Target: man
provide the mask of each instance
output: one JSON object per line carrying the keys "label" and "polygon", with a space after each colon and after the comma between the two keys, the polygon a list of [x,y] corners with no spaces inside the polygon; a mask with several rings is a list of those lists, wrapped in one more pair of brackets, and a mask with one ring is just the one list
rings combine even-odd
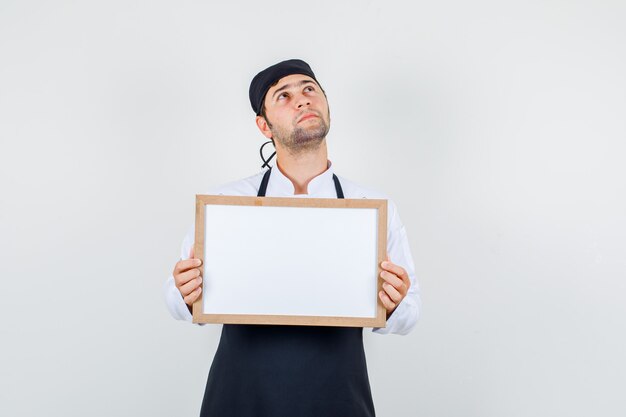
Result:
{"label": "man", "polygon": [[[289,326],[223,325],[221,340],[210,370],[201,411],[202,416],[330,417],[373,416],[374,411],[365,361],[361,328]],[[336,175],[327,155],[326,137],[330,126],[329,108],[325,94],[308,64],[300,60],[287,60],[271,66],[255,76],[250,87],[250,101],[256,116],[256,124],[263,135],[273,141],[277,154],[276,166],[254,176],[212,190],[211,194],[284,197],[349,198],[386,198]],[[407,334],[416,323],[419,311],[419,297],[414,275],[414,268],[405,231],[393,202],[388,200],[388,260],[382,263],[384,285],[379,297],[387,312],[387,327],[372,330],[377,333]],[[181,257],[165,287],[167,304],[174,318],[191,321],[190,307],[201,293],[200,260],[193,258],[193,233],[189,232],[182,246]]]}

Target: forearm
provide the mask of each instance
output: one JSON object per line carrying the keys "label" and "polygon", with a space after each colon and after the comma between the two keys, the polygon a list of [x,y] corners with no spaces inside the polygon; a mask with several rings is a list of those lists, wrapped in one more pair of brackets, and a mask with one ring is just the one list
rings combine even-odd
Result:
{"label": "forearm", "polygon": [[415,294],[408,294],[402,301],[388,318],[385,328],[373,328],[372,331],[379,334],[393,334],[406,335],[414,328],[419,318],[420,304],[419,297]]}
{"label": "forearm", "polygon": [[402,268],[402,276],[408,276],[408,280],[404,279],[404,284],[410,283],[406,295],[393,311],[388,316],[385,328],[374,328],[373,331],[380,334],[399,334],[404,335],[409,333],[415,326],[419,317],[421,308],[420,291],[419,285],[416,278],[414,262],[412,256],[405,228],[400,221],[395,205],[390,204],[390,219],[387,246],[387,253],[391,262]]}
{"label": "forearm", "polygon": [[170,276],[165,283],[163,288],[165,301],[168,309],[173,318],[190,322],[192,321],[192,316],[187,304],[184,301],[180,292],[176,287],[172,276]]}

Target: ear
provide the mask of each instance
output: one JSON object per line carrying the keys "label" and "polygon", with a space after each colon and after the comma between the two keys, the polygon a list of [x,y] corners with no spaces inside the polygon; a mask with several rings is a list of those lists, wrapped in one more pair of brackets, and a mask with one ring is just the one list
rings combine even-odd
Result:
{"label": "ear", "polygon": [[264,136],[269,139],[273,138],[272,137],[272,133],[267,122],[264,117],[260,116],[256,116],[256,124],[259,129]]}

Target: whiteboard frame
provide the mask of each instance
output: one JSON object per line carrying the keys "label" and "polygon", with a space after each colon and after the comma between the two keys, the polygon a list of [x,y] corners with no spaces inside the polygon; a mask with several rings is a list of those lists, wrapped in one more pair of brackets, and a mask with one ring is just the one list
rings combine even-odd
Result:
{"label": "whiteboard frame", "polygon": [[[273,325],[333,326],[352,327],[386,327],[386,310],[378,296],[382,289],[381,264],[386,258],[387,242],[387,200],[379,199],[290,198],[239,196],[207,195],[196,195],[196,210],[194,256],[202,260],[201,273],[204,277],[204,249],[207,238],[205,231],[205,205],[268,207],[296,207],[304,209],[329,208],[364,208],[376,210],[377,225],[376,262],[377,292],[373,295],[376,299],[371,301],[375,306],[376,317],[342,316],[279,315],[267,314],[204,314],[203,309],[204,279],[202,284],[203,290],[199,299],[194,302],[192,312],[194,323],[248,324]],[[242,242],[224,242],[225,245],[232,245],[240,250]],[[362,283],[371,286],[371,281]]]}

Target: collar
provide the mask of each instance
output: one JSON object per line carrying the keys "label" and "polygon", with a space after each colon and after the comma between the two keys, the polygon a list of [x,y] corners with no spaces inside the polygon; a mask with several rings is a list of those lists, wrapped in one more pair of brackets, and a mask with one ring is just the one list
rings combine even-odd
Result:
{"label": "collar", "polygon": [[276,164],[272,170],[269,181],[266,194],[268,196],[285,197],[308,198],[314,197],[317,198],[336,198],[336,193],[333,178],[334,169],[329,159],[326,171],[315,177],[310,181],[307,187],[308,194],[295,195],[295,190],[293,184],[290,179],[286,177]]}

